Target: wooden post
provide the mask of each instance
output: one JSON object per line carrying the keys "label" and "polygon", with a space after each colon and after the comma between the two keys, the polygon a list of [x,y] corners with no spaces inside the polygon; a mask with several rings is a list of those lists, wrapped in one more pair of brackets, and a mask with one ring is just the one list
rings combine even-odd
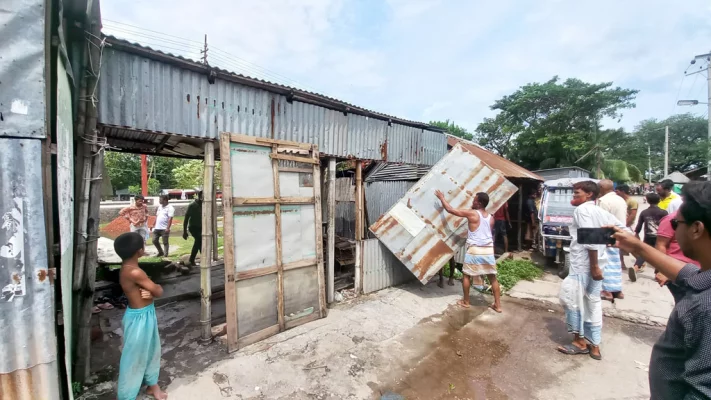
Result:
{"label": "wooden post", "polygon": [[328,254],[328,265],[327,298],[328,303],[334,302],[335,280],[335,213],[336,207],[335,188],[336,166],[336,161],[335,157],[330,157],[328,163],[328,177],[327,188],[328,192],[327,199],[327,219],[327,234],[328,246],[327,250]]}
{"label": "wooden post", "polygon": [[236,287],[235,279],[234,238],[233,234],[234,230],[234,220],[232,216],[232,186],[230,156],[231,156],[230,143],[230,135],[223,133],[220,138],[220,153],[222,177],[222,188],[223,194],[222,198],[223,214],[224,260],[225,282],[225,302],[227,329],[227,341],[228,351],[231,352],[238,350],[237,307]]}
{"label": "wooden post", "polygon": [[312,158],[320,164],[313,164],[314,203],[315,223],[315,235],[317,262],[316,266],[317,270],[319,293],[319,317],[323,318],[327,316],[326,286],[324,276],[323,249],[323,227],[322,225],[323,219],[321,203],[322,201],[322,193],[321,189],[322,179],[320,161],[320,156],[317,145],[313,145],[312,150]]}
{"label": "wooden post", "polygon": [[358,242],[363,239],[363,218],[362,185],[362,161],[358,160],[356,163],[355,188],[355,205],[356,209],[355,234],[355,238]]}
{"label": "wooden post", "polygon": [[211,267],[212,263],[213,229],[214,169],[215,162],[214,155],[214,143],[209,141],[204,144],[204,172],[203,191],[202,214],[202,243],[200,265],[201,287],[201,316],[200,320],[201,328],[201,341],[206,342],[212,340],[211,325]]}
{"label": "wooden post", "polygon": [[[218,240],[218,229],[217,218],[218,220],[217,205],[216,192],[215,188],[216,186],[213,181],[213,191],[214,195],[212,205],[212,231],[213,235],[212,240],[213,244],[212,249],[213,249],[212,254],[212,260],[217,261],[219,257]],[[214,167],[213,169],[213,177],[214,175]],[[223,228],[224,226],[224,218],[223,220]]]}
{"label": "wooden post", "polygon": [[518,251],[522,251],[522,241],[523,213],[523,204],[524,200],[523,193],[523,187],[522,183],[519,187],[519,200],[518,219],[519,223],[518,224]]}
{"label": "wooden post", "polygon": [[[277,297],[278,319],[279,331],[283,331],[286,329],[285,322],[284,287],[284,276],[282,254],[282,237],[281,233],[282,225],[280,198],[279,165],[279,159],[276,157],[272,157],[272,166],[274,190],[274,197],[277,201],[274,206],[275,218],[276,257],[277,275]],[[278,156],[278,144],[272,144],[272,156]]]}
{"label": "wooden post", "polygon": [[362,160],[356,161],[355,196],[356,219],[355,224],[356,253],[355,276],[355,293],[358,294],[362,291],[362,272],[363,268],[362,263],[362,245],[361,241],[363,240],[363,207],[362,184]]}

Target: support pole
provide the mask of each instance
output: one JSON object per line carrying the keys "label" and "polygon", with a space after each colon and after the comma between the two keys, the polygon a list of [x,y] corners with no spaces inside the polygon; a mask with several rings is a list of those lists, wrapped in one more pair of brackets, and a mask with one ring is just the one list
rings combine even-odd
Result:
{"label": "support pole", "polygon": [[519,223],[518,224],[518,251],[522,251],[522,243],[523,237],[522,239],[523,216],[523,205],[524,201],[523,194],[523,185],[519,185],[519,200],[518,219]]}
{"label": "support pole", "polygon": [[362,250],[363,228],[363,212],[362,179],[362,161],[356,161],[355,192],[355,201],[356,215],[355,228],[356,250],[356,259],[354,283],[355,283],[355,294],[361,294],[363,285],[362,278],[363,264]]}
{"label": "support pole", "polygon": [[214,212],[213,208],[214,192],[214,142],[206,142],[204,146],[204,174],[202,212],[202,242],[200,267],[201,287],[201,316],[200,320],[201,328],[201,341],[206,342],[212,340],[211,327],[211,275],[213,236],[213,218]]}
{"label": "support pole", "polygon": [[144,197],[149,195],[148,194],[148,187],[147,164],[147,155],[143,154],[140,156],[141,160],[141,193]]}
{"label": "support pole", "polygon": [[363,213],[362,190],[362,161],[358,160],[356,163],[355,188],[355,205],[356,209],[355,234],[355,238],[358,242],[363,239]]}
{"label": "support pole", "polygon": [[669,127],[665,125],[665,145],[664,166],[664,177],[668,176],[669,172]]}
{"label": "support pole", "polygon": [[335,194],[336,160],[333,156],[328,160],[327,205],[327,245],[328,265],[327,296],[327,302],[331,304],[334,300],[335,276],[335,217],[336,203]]}

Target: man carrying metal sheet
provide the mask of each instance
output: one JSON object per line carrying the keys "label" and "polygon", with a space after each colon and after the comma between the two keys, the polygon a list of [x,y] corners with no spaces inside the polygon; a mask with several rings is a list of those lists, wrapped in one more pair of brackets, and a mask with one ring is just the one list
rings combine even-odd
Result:
{"label": "man carrying metal sheet", "polygon": [[468,232],[466,244],[467,250],[462,271],[463,297],[457,304],[466,308],[470,307],[469,290],[473,279],[481,280],[482,276],[486,276],[491,286],[494,297],[494,302],[490,307],[497,312],[502,312],[500,299],[501,293],[497,275],[492,232],[495,219],[484,210],[489,202],[489,197],[486,193],[480,192],[475,194],[471,209],[455,209],[446,201],[442,192],[437,190],[435,194],[442,204],[444,209],[450,214],[468,219]]}

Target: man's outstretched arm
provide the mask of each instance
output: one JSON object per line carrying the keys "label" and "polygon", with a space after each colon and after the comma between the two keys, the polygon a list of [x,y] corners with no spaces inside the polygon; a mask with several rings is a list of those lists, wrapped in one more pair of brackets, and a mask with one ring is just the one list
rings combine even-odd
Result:
{"label": "man's outstretched arm", "polygon": [[436,197],[440,200],[444,209],[449,213],[456,216],[463,217],[467,217],[472,213],[468,210],[460,210],[452,207],[446,200],[442,192],[436,189],[435,193]]}

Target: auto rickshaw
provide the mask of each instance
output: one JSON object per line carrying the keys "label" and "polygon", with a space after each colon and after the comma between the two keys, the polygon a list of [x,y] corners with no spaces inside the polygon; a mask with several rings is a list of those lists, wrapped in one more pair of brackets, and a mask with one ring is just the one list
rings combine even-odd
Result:
{"label": "auto rickshaw", "polygon": [[539,249],[546,258],[549,266],[557,266],[559,276],[563,278],[568,275],[569,265],[569,248],[572,238],[570,234],[570,228],[573,222],[574,206],[570,204],[573,197],[573,185],[578,182],[587,181],[597,182],[597,179],[585,178],[564,178],[554,180],[544,181],[540,209],[538,210],[539,224]]}

